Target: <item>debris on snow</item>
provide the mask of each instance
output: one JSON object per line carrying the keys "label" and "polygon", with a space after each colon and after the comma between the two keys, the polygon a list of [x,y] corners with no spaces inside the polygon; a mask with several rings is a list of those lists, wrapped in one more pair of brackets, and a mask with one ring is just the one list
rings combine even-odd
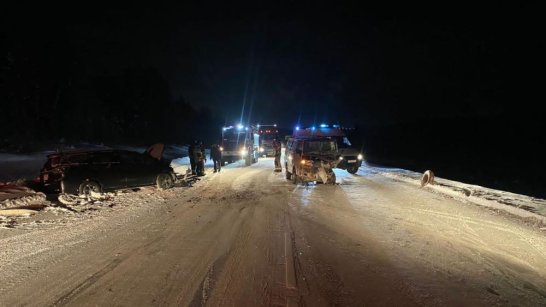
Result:
{"label": "debris on snow", "polygon": [[31,205],[43,204],[46,200],[46,195],[43,193],[35,191],[27,187],[19,185],[9,184],[4,184],[0,183],[0,209],[6,209],[10,208],[21,207]]}
{"label": "debris on snow", "polygon": [[3,216],[29,216],[36,213],[37,211],[29,209],[4,209],[0,210],[0,215]]}
{"label": "debris on snow", "polygon": [[421,178],[421,186],[423,187],[428,184],[434,184],[434,174],[431,170],[426,170]]}
{"label": "debris on snow", "polygon": [[[499,190],[464,183],[440,178],[434,178],[435,184],[424,187],[435,192],[450,196],[461,201],[468,201],[480,205],[500,210],[525,218],[530,218],[536,220],[542,224],[546,224],[546,200]],[[422,178],[425,176],[418,173],[402,169],[392,168],[373,167],[363,164],[359,172],[369,172],[379,174],[383,176],[421,186]]]}

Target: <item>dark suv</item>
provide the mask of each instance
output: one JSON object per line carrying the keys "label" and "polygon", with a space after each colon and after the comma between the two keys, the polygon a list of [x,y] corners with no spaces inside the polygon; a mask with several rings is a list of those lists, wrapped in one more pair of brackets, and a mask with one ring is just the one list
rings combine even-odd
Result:
{"label": "dark suv", "polygon": [[170,162],[153,158],[148,154],[122,150],[96,150],[94,151],[77,151],[57,153],[48,155],[48,159],[40,173],[40,182],[45,191],[50,192],[74,194],[88,194],[92,191],[97,192],[105,192],[125,188],[154,185],[161,189],[171,188],[176,178],[173,170],[170,166]]}

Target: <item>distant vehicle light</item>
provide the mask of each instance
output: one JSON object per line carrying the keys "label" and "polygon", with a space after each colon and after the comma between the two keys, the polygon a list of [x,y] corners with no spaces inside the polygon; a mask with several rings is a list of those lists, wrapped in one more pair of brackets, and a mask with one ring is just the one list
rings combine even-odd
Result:
{"label": "distant vehicle light", "polygon": [[260,128],[260,124],[257,124],[257,128]]}
{"label": "distant vehicle light", "polygon": [[329,126],[325,124],[321,124],[320,127],[323,128],[325,128]]}
{"label": "distant vehicle light", "polygon": [[241,156],[246,156],[248,153],[249,152],[245,149],[242,149],[240,152]]}
{"label": "distant vehicle light", "polygon": [[218,148],[221,150],[219,151],[223,151],[223,147]]}
{"label": "distant vehicle light", "polygon": [[260,147],[259,151],[262,152],[264,152],[265,149],[262,147]]}
{"label": "distant vehicle light", "polygon": [[343,160],[344,159],[341,155],[339,158],[339,160]]}
{"label": "distant vehicle light", "polygon": [[358,154],[357,159],[359,160],[363,160],[363,155],[362,154]]}
{"label": "distant vehicle light", "polygon": [[317,127],[313,126],[312,125],[311,130],[315,130],[316,128]]}
{"label": "distant vehicle light", "polygon": [[241,130],[245,127],[241,124],[238,124],[237,127],[237,129]]}
{"label": "distant vehicle light", "polygon": [[225,127],[224,126],[223,131],[226,131],[228,129]]}
{"label": "distant vehicle light", "polygon": [[292,155],[289,155],[288,158],[290,160],[292,160]]}
{"label": "distant vehicle light", "polygon": [[245,130],[248,131],[248,127],[245,127]]}
{"label": "distant vehicle light", "polygon": [[305,164],[306,162],[307,161],[303,159],[299,162],[302,164]]}
{"label": "distant vehicle light", "polygon": [[274,124],[274,127],[277,127],[277,124]]}

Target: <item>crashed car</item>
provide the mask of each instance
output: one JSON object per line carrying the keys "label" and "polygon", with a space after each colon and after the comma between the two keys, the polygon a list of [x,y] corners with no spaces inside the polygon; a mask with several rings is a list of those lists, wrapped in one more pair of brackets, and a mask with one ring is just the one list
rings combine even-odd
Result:
{"label": "crashed car", "polygon": [[335,174],[333,170],[339,162],[339,154],[337,150],[337,144],[335,139],[312,136],[305,136],[299,135],[299,136],[288,138],[285,155],[285,161],[286,179],[291,180],[296,184],[299,182],[303,183],[314,182],[320,183],[335,184],[336,180]]}
{"label": "crashed car", "polygon": [[99,193],[127,188],[156,185],[160,189],[166,189],[172,187],[176,178],[174,171],[170,166],[170,162],[159,158],[155,152],[149,149],[146,153],[141,153],[124,150],[101,150],[61,152],[48,155],[47,160],[40,173],[40,183],[44,191],[55,193],[63,193],[81,195],[88,195],[92,192]]}

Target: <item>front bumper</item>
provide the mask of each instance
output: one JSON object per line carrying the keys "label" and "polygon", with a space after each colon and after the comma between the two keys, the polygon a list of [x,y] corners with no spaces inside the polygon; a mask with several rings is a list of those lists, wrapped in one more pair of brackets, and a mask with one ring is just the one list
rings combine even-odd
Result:
{"label": "front bumper", "polygon": [[341,161],[337,164],[336,168],[342,169],[346,169],[354,167],[359,167],[363,164],[362,163],[363,160],[358,160],[357,157],[343,157],[343,160],[339,160]]}

